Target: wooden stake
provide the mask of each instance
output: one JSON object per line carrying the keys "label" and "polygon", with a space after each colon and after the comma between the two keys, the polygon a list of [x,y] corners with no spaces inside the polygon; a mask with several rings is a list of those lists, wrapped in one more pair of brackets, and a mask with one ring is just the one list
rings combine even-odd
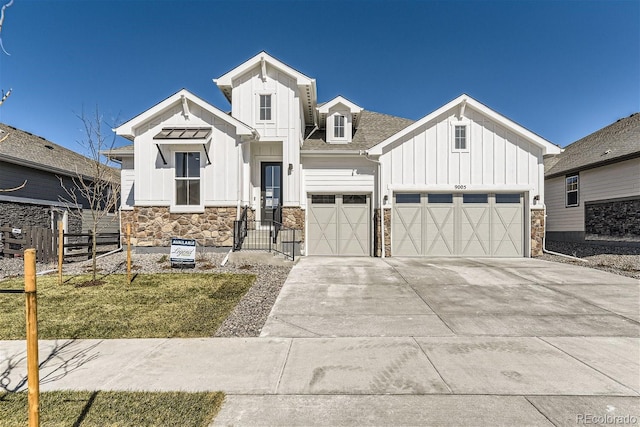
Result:
{"label": "wooden stake", "polygon": [[58,223],[58,284],[62,286],[62,269],[64,253],[63,254],[64,246],[64,235],[63,224],[60,220]]}
{"label": "wooden stake", "polygon": [[127,238],[127,272],[128,284],[131,284],[131,248],[130,244],[131,238],[131,224],[129,223],[128,222],[126,230]]}
{"label": "wooden stake", "polygon": [[24,271],[26,303],[26,321],[27,343],[28,391],[28,411],[29,427],[39,427],[39,367],[38,344],[37,315],[36,262],[36,250],[32,248],[24,250]]}

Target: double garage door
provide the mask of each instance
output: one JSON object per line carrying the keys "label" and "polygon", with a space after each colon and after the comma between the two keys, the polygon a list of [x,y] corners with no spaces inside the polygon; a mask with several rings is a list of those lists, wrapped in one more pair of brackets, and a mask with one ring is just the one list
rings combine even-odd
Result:
{"label": "double garage door", "polygon": [[522,194],[514,193],[503,194],[477,193],[395,193],[394,198],[394,207],[392,217],[392,256],[481,256],[504,257],[522,257],[524,253],[524,244],[525,226]]}
{"label": "double garage door", "polygon": [[370,228],[371,224],[370,211],[370,196],[363,194],[318,194],[309,196],[308,203],[308,255],[327,255],[370,256]]}

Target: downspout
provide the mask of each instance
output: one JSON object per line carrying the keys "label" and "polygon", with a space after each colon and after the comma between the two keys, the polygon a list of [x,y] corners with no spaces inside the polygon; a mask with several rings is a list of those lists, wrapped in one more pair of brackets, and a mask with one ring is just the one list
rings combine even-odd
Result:
{"label": "downspout", "polygon": [[584,259],[552,251],[546,249],[546,231],[547,219],[546,206],[545,204],[544,212],[544,216],[543,239],[543,253],[547,253],[549,254],[567,258],[580,261],[583,262],[588,263],[591,261]]}
{"label": "downspout", "polygon": [[238,147],[240,151],[240,155],[238,157],[238,167],[237,180],[238,184],[237,193],[237,204],[236,221],[240,220],[241,198],[242,190],[242,186],[245,184],[242,182],[243,156],[242,143],[241,145],[239,142]]}
{"label": "downspout", "polygon": [[[382,193],[382,163],[378,160],[371,159],[368,152],[360,150],[360,155],[364,155],[364,158],[367,160],[377,164],[378,168],[378,192],[380,208],[381,228],[381,258],[386,258],[385,241],[385,236],[384,205]],[[374,227],[374,236],[375,234],[375,225]]]}

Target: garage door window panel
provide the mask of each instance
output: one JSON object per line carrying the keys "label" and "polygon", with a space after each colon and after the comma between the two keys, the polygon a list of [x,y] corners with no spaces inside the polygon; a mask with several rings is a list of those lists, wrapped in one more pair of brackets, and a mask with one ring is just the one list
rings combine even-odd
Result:
{"label": "garage door window panel", "polygon": [[343,195],[343,204],[366,204],[367,202],[367,196],[365,195]]}
{"label": "garage door window panel", "polygon": [[488,203],[488,194],[475,194],[471,193],[473,194],[463,194],[463,203],[466,204],[484,204]]}
{"label": "garage door window panel", "polygon": [[398,193],[400,194],[396,194],[396,203],[403,204],[419,204],[421,201],[421,195],[418,193]]}
{"label": "garage door window panel", "polygon": [[453,194],[431,193],[429,194],[428,195],[428,203],[431,204],[452,204],[453,202]]}
{"label": "garage door window panel", "polygon": [[312,195],[312,201],[311,199],[312,204],[335,204],[336,202],[336,196],[334,195]]}
{"label": "garage door window panel", "polygon": [[520,194],[518,193],[499,193],[495,195],[495,200],[496,204],[519,204],[520,202]]}

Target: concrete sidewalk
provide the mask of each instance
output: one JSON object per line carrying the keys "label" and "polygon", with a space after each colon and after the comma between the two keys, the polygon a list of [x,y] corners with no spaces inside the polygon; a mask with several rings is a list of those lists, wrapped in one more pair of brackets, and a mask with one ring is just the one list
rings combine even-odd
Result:
{"label": "concrete sidewalk", "polygon": [[[534,260],[441,260],[304,258],[294,267],[259,338],[239,338],[40,341],[41,389],[226,391],[228,397],[213,425],[580,425],[600,423],[640,425],[640,325],[636,319],[640,306],[639,281],[592,270]],[[26,384],[25,342],[0,340],[0,387],[8,391],[25,390]]]}
{"label": "concrete sidewalk", "polygon": [[[221,390],[229,394],[215,425],[549,425],[549,419],[558,425],[576,424],[582,414],[627,415],[640,418],[637,350],[640,346],[639,339],[603,338],[536,338],[383,337],[379,338],[327,338],[177,339],[41,341],[41,390],[75,389],[86,390],[183,390],[191,391]],[[0,382],[7,391],[25,390],[25,342],[3,340],[0,344]],[[603,354],[580,357],[585,348],[601,348]]]}

